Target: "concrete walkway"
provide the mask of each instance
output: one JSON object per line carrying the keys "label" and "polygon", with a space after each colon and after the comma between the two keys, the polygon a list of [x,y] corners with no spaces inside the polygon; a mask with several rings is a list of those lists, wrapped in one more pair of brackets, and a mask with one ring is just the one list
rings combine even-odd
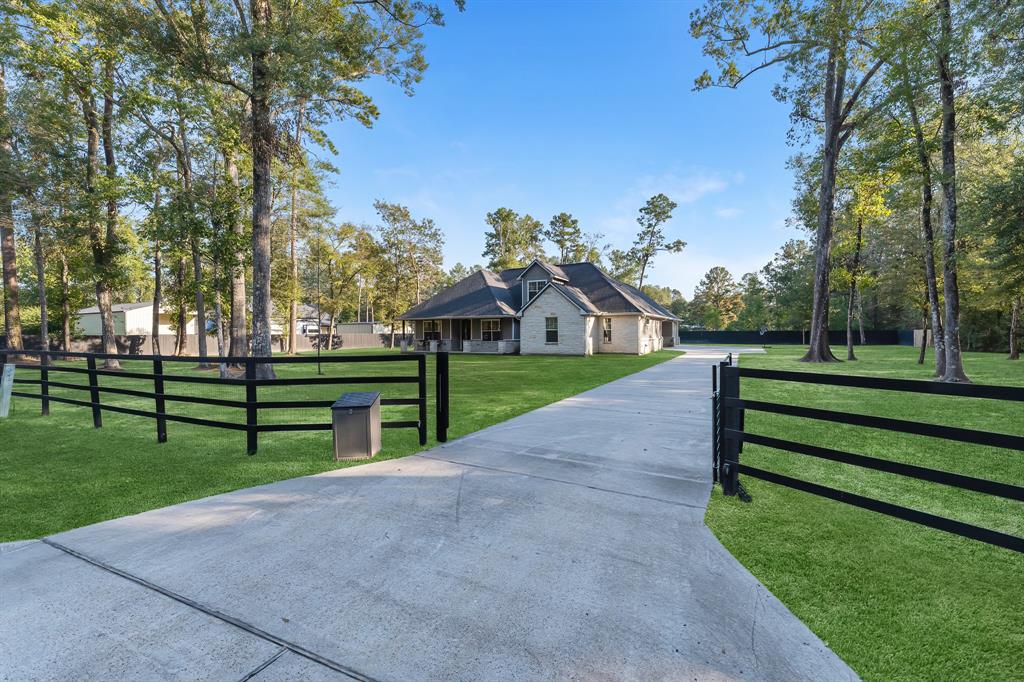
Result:
{"label": "concrete walkway", "polygon": [[724,550],[701,521],[710,490],[709,417],[710,353],[684,356],[415,456],[275,483],[81,528],[42,540],[6,546],[0,557],[0,679],[44,679],[381,680],[718,680],[855,680],[855,675]]}

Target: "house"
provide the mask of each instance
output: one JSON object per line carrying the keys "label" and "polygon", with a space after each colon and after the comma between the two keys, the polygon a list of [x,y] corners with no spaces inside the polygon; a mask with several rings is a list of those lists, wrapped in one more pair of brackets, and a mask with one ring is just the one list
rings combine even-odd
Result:
{"label": "house", "polygon": [[[149,336],[152,330],[153,302],[146,302],[115,304],[111,305],[114,324],[114,332],[116,336]],[[77,333],[82,336],[102,336],[101,320],[98,305],[77,310],[75,324]],[[174,326],[177,322],[175,313],[166,307],[160,312],[159,323],[159,335],[174,335]],[[186,318],[186,334],[196,334],[196,322],[193,314]]]}
{"label": "house", "polygon": [[679,318],[634,287],[615,280],[591,262],[552,265],[538,259],[525,268],[508,269],[498,273],[485,270],[475,272],[401,315],[398,319],[413,324],[417,347],[453,351],[499,353],[587,355],[603,353],[645,354],[673,344],[678,335]]}

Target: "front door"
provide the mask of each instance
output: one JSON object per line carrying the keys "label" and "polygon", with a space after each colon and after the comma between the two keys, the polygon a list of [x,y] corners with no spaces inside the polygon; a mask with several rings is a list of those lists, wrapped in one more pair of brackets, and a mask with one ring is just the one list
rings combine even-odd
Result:
{"label": "front door", "polygon": [[465,319],[461,321],[461,340],[471,340],[471,320]]}

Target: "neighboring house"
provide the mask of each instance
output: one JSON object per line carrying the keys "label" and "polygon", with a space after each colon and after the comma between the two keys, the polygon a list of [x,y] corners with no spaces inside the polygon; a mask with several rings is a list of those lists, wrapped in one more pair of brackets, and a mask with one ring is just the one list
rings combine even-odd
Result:
{"label": "neighboring house", "polygon": [[554,265],[535,259],[528,267],[506,270],[499,273],[483,270],[475,272],[401,315],[398,320],[413,322],[418,347],[469,352],[590,355],[605,352],[643,354],[673,345],[678,335],[679,318],[634,287],[615,280],[592,263]]}
{"label": "neighboring house", "polygon": [[[140,302],[138,303],[116,304],[112,305],[115,336],[149,336],[152,330],[153,302]],[[102,330],[98,305],[77,310],[75,323],[77,334],[84,336],[102,336]],[[160,312],[159,323],[159,335],[171,335],[175,333],[173,327],[176,323],[176,314],[168,309]],[[196,322],[194,316],[188,316],[186,324],[186,334],[196,334]]]}
{"label": "neighboring house", "polygon": [[330,321],[329,316],[321,311],[318,325],[318,312],[316,306],[305,304],[299,304],[297,307],[297,319],[296,321],[297,333],[304,336],[315,336],[319,333],[328,334]]}

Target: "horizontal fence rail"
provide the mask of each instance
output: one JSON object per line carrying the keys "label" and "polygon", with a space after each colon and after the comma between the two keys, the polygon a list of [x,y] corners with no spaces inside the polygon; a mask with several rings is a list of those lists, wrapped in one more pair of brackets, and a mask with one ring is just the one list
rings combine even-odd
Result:
{"label": "horizontal fence rail", "polygon": [[1024,451],[1024,436],[885,417],[867,415],[741,398],[740,378],[974,398],[1024,403],[1024,388],[973,384],[954,384],[925,381],[733,367],[723,361],[713,376],[712,454],[715,480],[720,482],[726,496],[741,492],[739,473],[745,475],[1019,552],[1024,552],[1024,538],[856,494],[741,463],[740,458],[743,443],[750,443],[774,449],[1017,501],[1024,501],[1024,486],[986,479],[754,433],[744,428],[746,410],[778,414],[828,423],[836,423],[930,437],[970,444]]}
{"label": "horizontal fence rail", "polygon": [[[167,440],[167,421],[246,432],[246,444],[249,455],[257,453],[259,433],[331,430],[332,422],[260,424],[260,410],[329,408],[335,400],[258,400],[258,389],[277,386],[416,385],[417,397],[381,397],[381,406],[418,406],[417,419],[381,421],[381,427],[388,429],[416,428],[421,446],[427,443],[427,386],[426,355],[421,353],[340,356],[255,358],[245,357],[147,356],[59,351],[22,351],[0,350],[0,369],[5,364],[40,372],[38,378],[14,378],[14,384],[39,386],[39,393],[12,389],[10,396],[40,400],[42,416],[48,415],[51,402],[91,408],[94,427],[102,428],[102,413],[106,411],[154,419],[157,427],[157,439],[161,444]],[[415,370],[401,375],[263,378],[257,376],[257,365],[313,365],[387,365],[392,362],[415,366]],[[166,393],[166,382],[245,387],[245,400]],[[437,439],[442,442],[447,439],[448,415],[448,353],[438,353],[437,358]],[[244,419],[236,422],[169,413],[166,403],[185,403],[239,409]],[[219,365],[244,368],[244,375],[231,377],[192,376],[166,373],[163,365],[168,362]],[[152,372],[103,368],[96,366],[100,359],[152,363]],[[153,400],[154,410],[111,404],[102,400],[104,394]],[[100,385],[101,376],[152,382],[152,390]],[[87,384],[49,379],[52,372],[69,375],[87,375]],[[80,391],[89,394],[81,399],[51,394],[50,388]],[[53,364],[55,359],[77,359],[86,361],[86,367]],[[28,357],[39,357],[38,363],[24,361]]]}

